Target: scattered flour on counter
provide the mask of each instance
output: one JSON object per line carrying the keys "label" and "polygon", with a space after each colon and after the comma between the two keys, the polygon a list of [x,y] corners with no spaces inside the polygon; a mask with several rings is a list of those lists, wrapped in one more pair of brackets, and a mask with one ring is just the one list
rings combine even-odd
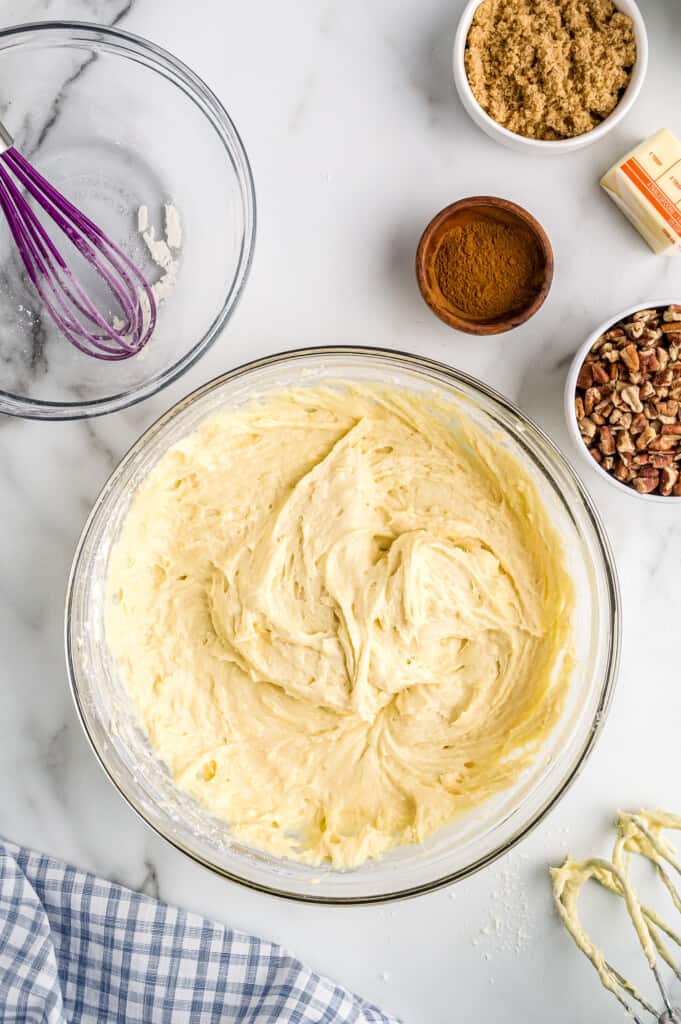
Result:
{"label": "scattered flour on counter", "polygon": [[528,948],[533,938],[532,922],[526,891],[520,875],[521,861],[528,857],[515,853],[506,858],[499,867],[493,869],[494,888],[491,895],[492,903],[487,922],[471,940],[473,946],[486,946],[483,956],[484,960],[490,960],[493,953],[509,953],[520,954]]}

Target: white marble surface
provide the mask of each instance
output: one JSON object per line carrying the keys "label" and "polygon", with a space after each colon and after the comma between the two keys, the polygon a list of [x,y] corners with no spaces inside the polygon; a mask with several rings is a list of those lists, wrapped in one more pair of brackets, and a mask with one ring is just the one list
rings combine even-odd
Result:
{"label": "white marble surface", "polygon": [[[562,933],[551,910],[547,869],[567,852],[607,851],[607,825],[617,806],[659,805],[679,808],[681,709],[679,662],[681,523],[678,507],[650,507],[615,491],[585,470],[615,546],[624,600],[625,638],[619,689],[602,739],[577,783],[545,823],[508,858],[451,890],[377,909],[322,909],[285,903],[226,883],[187,861],[139,822],[98,769],[78,726],[67,687],[62,652],[62,603],[68,568],[82,522],[99,488],[128,444],[169,404],[197,384],[246,359],[294,346],[345,342],[383,345],[424,353],[476,374],[514,399],[569,450],[560,407],[568,357],[595,323],[628,304],[681,287],[681,257],[654,258],[596,186],[598,174],[630,144],[665,124],[679,131],[681,11],[677,0],[645,0],[652,61],[641,98],[631,115],[603,143],[563,159],[542,161],[505,151],[478,132],[455,97],[449,66],[451,41],[463,0],[429,0],[399,5],[386,0],[252,1],[244,5],[213,0],[3,0],[2,23],[67,16],[120,25],[151,38],[189,63],[213,87],[233,115],[253,162],[259,210],[259,232],[251,281],[225,336],[185,378],[157,398],[124,413],[90,422],[51,425],[0,420],[0,832],[171,901],[283,942],[318,968],[411,1022],[496,1021],[613,1022],[624,1018]],[[545,224],[555,246],[557,275],[549,300],[531,324],[494,341],[455,334],[434,318],[421,301],[414,281],[413,257],[420,230],[438,208],[471,192],[505,195],[525,205]],[[614,942],[614,921],[599,922],[599,938]],[[501,918],[500,935],[487,928],[494,914]]]}

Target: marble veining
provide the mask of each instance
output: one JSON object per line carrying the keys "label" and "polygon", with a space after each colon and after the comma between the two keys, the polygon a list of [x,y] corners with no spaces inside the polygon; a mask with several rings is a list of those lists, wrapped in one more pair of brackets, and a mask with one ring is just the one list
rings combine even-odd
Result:
{"label": "marble veining", "polygon": [[[177,0],[5,0],[3,24],[67,17],[123,26],[176,53],[208,81],[234,118],[254,166],[260,232],[252,273],[238,310],[221,340],[182,380],[138,406],[99,420],[51,424],[0,418],[0,832],[161,898],[284,943],[313,965],[407,1020],[449,1024],[453,1018],[496,1024],[512,1003],[514,1019],[565,1024],[592,1018],[608,1024],[621,1021],[553,918],[546,864],[607,848],[607,826],[617,807],[679,806],[678,737],[681,732],[678,626],[681,518],[677,507],[652,507],[620,494],[577,461],[563,421],[562,392],[571,355],[590,331],[611,312],[681,287],[681,258],[655,258],[597,187],[598,177],[617,155],[665,123],[678,132],[680,27],[677,0],[650,0],[645,4],[652,58],[646,86],[630,117],[600,144],[563,159],[543,161],[504,151],[478,131],[459,106],[451,80],[449,47],[463,0],[430,0],[399,6],[386,0],[305,0],[289,5],[260,0],[243,5]],[[520,404],[549,433],[582,475],[609,529],[621,579],[625,628],[621,677],[609,722],[582,775],[550,817],[511,856],[452,889],[393,906],[350,910],[289,905],[216,879],[151,833],[117,794],[99,768],[75,717],[65,673],[62,643],[64,593],[73,552],[91,505],[115,463],[145,427],[190,389],[248,359],[291,347],[335,343],[372,344],[422,353],[478,376]],[[545,306],[525,328],[494,340],[455,334],[429,314],[416,289],[412,262],[419,234],[435,211],[465,194],[504,195],[530,208],[547,229],[556,253],[556,282]],[[49,148],[50,120],[67,112],[76,70],[86,84],[88,69],[70,67],[55,91],[55,101],[33,118],[19,117],[15,130]],[[41,337],[36,337],[28,373],[46,373]],[[636,970],[637,950],[617,961],[626,974]],[[501,939],[487,926],[493,915],[506,920]],[[523,941],[505,941],[517,920],[523,923]],[[629,753],[635,738],[641,757]]]}

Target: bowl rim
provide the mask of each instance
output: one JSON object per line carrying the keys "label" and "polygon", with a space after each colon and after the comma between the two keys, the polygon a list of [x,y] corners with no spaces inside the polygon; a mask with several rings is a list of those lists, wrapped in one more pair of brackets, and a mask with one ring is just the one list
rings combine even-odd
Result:
{"label": "bowl rim", "polygon": [[[611,707],[617,683],[621,649],[622,620],[620,587],[613,551],[602,520],[594,502],[579,476],[557,446],[543,430],[515,404],[490,386],[474,377],[439,361],[399,350],[369,346],[339,345],[291,349],[244,363],[206,382],[175,403],[144,430],[119,461],[100,491],[81,531],[69,574],[65,597],[64,646],[69,688],[81,727],[100,767],[126,803],[148,827],[177,850],[216,875],[255,891],[301,903],[330,906],[374,905],[414,897],[440,889],[475,874],[511,850],[537,827],[570,789],[581,773],[600,735]],[[551,452],[574,485],[582,501],[603,557],[604,580],[611,612],[604,671],[597,706],[587,733],[570,769],[531,818],[498,847],[464,867],[427,882],[390,892],[358,896],[325,896],[310,892],[300,893],[246,878],[216,864],[169,835],[148,818],[134,794],[127,792],[117,783],[89,729],[76,679],[71,631],[71,610],[80,563],[90,530],[109,492],[132,459],[177,415],[226,382],[235,380],[261,368],[312,357],[355,356],[383,359],[387,363],[400,362],[410,368],[430,370],[447,378],[454,384],[463,384],[476,390],[533,429]]]}
{"label": "bowl rim", "polygon": [[[488,195],[467,196],[448,205],[435,214],[422,233],[416,252],[416,274],[421,295],[433,313],[443,322],[453,329],[481,337],[495,335],[506,332],[524,324],[536,314],[547,298],[552,285],[554,273],[554,253],[548,234],[541,224],[528,210],[509,199]],[[433,291],[429,286],[426,268],[426,257],[432,248],[434,236],[441,225],[461,211],[467,209],[473,210],[500,209],[510,214],[530,229],[539,246],[543,258],[542,283],[531,302],[522,309],[485,321],[478,321],[459,316],[437,301]]]}
{"label": "bowl rim", "polygon": [[618,480],[604,469],[591,457],[578,429],[574,406],[577,376],[587,355],[600,336],[623,319],[640,310],[678,304],[679,296],[675,298],[655,299],[645,303],[640,302],[628,307],[599,324],[588,336],[575,353],[567,375],[564,393],[564,410],[569,434],[583,461],[603,479],[620,492],[650,504],[654,503],[670,505],[681,501],[681,496],[640,493],[633,488]]}
{"label": "bowl rim", "polygon": [[72,34],[70,42],[107,43],[116,56],[126,58],[131,50],[153,59],[148,67],[156,74],[170,71],[172,76],[164,75],[178,89],[177,77],[183,84],[182,92],[208,121],[217,135],[238,179],[244,219],[244,230],[235,275],[222,306],[201,338],[172,366],[150,381],[108,397],[80,402],[60,402],[22,397],[0,388],[0,413],[20,418],[44,420],[75,420],[95,417],[128,408],[160,392],[190,369],[219,337],[242,294],[251,269],[256,236],[257,216],[255,188],[251,165],[240,134],[223,104],[213,91],[188,65],[168,51],[146,38],[123,29],[79,20],[53,19],[22,23],[0,30],[0,55],[19,44],[16,37],[47,36],[51,33]]}
{"label": "bowl rim", "polygon": [[590,131],[566,139],[552,140],[533,139],[511,131],[494,120],[481,106],[472,91],[465,68],[464,57],[468,34],[475,12],[484,0],[468,0],[460,16],[454,39],[452,58],[455,85],[463,106],[471,118],[489,135],[503,144],[515,149],[525,148],[546,154],[560,155],[590,145],[600,139],[619,123],[630,110],[638,97],[646,77],[648,65],[648,37],[644,19],[636,0],[614,0],[616,9],[632,18],[637,49],[637,56],[627,88],[612,112],[599,124]]}

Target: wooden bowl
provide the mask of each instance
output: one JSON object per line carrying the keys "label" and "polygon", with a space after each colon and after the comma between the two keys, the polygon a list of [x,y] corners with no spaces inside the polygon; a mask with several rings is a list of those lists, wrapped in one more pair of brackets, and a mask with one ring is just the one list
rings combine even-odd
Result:
{"label": "wooden bowl", "polygon": [[[476,196],[463,199],[445,208],[436,215],[426,228],[419,242],[416,257],[416,270],[419,287],[426,302],[437,316],[449,326],[464,332],[477,335],[491,335],[505,332],[527,321],[542,305],[550,289],[554,266],[553,251],[546,232],[534,217],[523,208],[505,199],[487,196]],[[487,319],[471,318],[450,303],[439,288],[435,271],[436,258],[442,240],[454,226],[469,223],[479,218],[521,225],[523,230],[531,235],[536,251],[536,290],[530,302],[519,308],[507,311],[498,317]]]}

